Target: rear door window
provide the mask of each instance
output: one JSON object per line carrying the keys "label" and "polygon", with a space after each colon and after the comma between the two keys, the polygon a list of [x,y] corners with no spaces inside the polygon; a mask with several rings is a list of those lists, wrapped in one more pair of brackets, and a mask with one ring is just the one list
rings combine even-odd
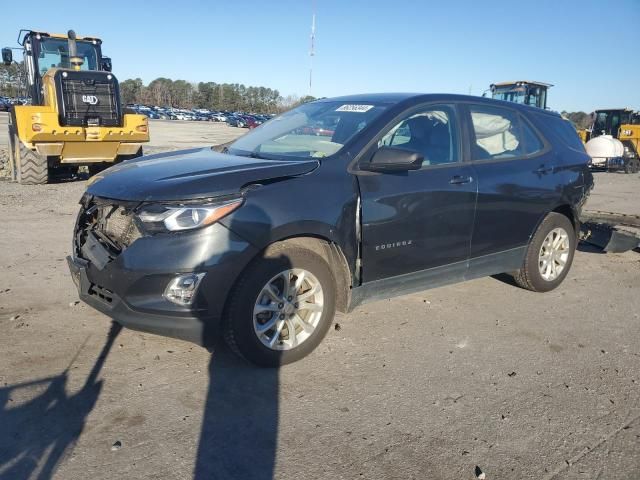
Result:
{"label": "rear door window", "polygon": [[527,122],[523,121],[518,113],[512,110],[496,107],[481,105],[473,105],[469,107],[472,122],[474,137],[471,150],[471,156],[473,160],[507,159],[530,155],[544,149],[544,144],[533,129]]}

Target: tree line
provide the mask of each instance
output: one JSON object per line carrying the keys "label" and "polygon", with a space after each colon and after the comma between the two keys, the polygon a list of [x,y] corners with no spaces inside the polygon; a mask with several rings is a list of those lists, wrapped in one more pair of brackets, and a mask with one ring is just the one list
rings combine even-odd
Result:
{"label": "tree line", "polygon": [[191,83],[184,80],[173,80],[168,78],[160,77],[145,85],[140,78],[125,80],[119,84],[122,104],[141,104],[190,109],[195,108],[204,108],[217,111],[243,111],[257,113],[276,113],[313,99],[313,97],[281,96],[278,90],[265,87],[246,86],[242,84],[236,84],[208,82]]}
{"label": "tree line", "polygon": [[22,70],[21,65],[16,64],[6,65],[0,63],[0,95],[10,97],[14,97],[24,95],[24,89],[20,87],[24,83],[22,77]]}
{"label": "tree line", "polygon": [[[227,83],[205,82],[194,83],[183,80],[176,80],[160,77],[145,85],[140,78],[124,80],[120,82],[120,94],[122,104],[141,104],[190,109],[195,108],[206,108],[212,110],[241,111],[256,113],[279,113],[316,98],[310,96],[300,97],[294,95],[282,96],[278,90],[260,86],[247,86],[237,83],[231,84]],[[26,95],[21,65],[15,64],[7,66],[0,64],[0,96],[14,97]]]}
{"label": "tree line", "polygon": [[593,121],[592,115],[581,111],[577,112],[568,112],[564,111],[560,113],[562,116],[570,121],[579,129],[586,129],[591,128]]}

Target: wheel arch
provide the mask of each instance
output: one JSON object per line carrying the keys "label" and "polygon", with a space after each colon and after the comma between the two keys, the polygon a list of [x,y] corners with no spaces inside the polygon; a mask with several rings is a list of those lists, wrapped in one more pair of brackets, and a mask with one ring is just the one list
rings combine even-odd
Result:
{"label": "wheel arch", "polygon": [[577,237],[580,231],[580,224],[579,213],[575,207],[568,203],[561,203],[556,206],[552,209],[541,215],[536,224],[534,228],[531,232],[529,238],[529,242],[531,240],[546,217],[551,213],[556,213],[560,214],[564,216],[570,221],[574,228],[574,232]]}
{"label": "wheel arch", "polygon": [[563,215],[567,217],[574,227],[575,233],[578,234],[580,230],[580,224],[579,215],[576,209],[572,205],[568,204],[562,204],[553,209],[550,213],[558,213]]}
{"label": "wheel arch", "polygon": [[[281,248],[288,245],[301,247],[312,251],[320,255],[329,265],[335,276],[336,282],[336,309],[340,312],[347,313],[350,301],[352,282],[352,273],[342,249],[337,243],[326,237],[312,234],[305,234],[303,235],[293,235],[275,240],[262,249],[247,262],[234,281],[234,286],[251,264],[258,258],[268,255],[270,251]],[[224,305],[226,310],[226,303],[230,300],[228,295]]]}

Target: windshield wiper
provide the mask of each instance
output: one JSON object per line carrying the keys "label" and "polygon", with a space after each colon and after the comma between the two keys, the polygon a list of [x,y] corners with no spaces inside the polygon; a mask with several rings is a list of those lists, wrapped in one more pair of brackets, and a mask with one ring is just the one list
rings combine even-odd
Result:
{"label": "windshield wiper", "polygon": [[248,157],[258,159],[269,159],[265,157],[260,155],[259,153],[254,151],[249,154]]}
{"label": "windshield wiper", "polygon": [[248,150],[246,153],[238,154],[236,155],[244,156],[249,158],[260,159],[268,159],[260,154],[257,149],[250,152]]}

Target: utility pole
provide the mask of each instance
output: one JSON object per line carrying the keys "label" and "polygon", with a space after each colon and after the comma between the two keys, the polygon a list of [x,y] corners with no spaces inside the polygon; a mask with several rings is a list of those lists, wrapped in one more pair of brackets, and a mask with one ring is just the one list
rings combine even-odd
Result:
{"label": "utility pole", "polygon": [[313,68],[313,58],[315,55],[315,21],[316,17],[315,12],[315,0],[314,0],[312,6],[312,19],[310,39],[310,49],[309,53],[310,59],[309,82],[309,96],[313,95],[312,94],[312,90]]}

